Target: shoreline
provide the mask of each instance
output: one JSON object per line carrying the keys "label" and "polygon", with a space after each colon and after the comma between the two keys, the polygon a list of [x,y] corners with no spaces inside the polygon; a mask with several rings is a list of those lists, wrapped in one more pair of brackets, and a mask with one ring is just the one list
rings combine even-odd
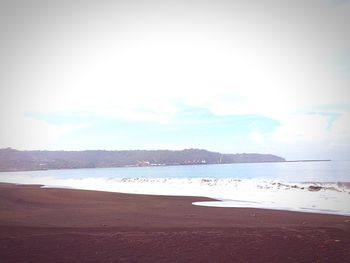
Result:
{"label": "shoreline", "polygon": [[0,257],[3,262],[167,262],[211,262],[215,261],[226,262],[306,262],[325,261],[344,262],[350,257],[350,220],[347,216],[317,214],[249,208],[228,208],[193,206],[192,202],[209,201],[213,199],[202,197],[164,196],[119,193],[57,188],[40,188],[40,185],[20,185],[0,183]]}
{"label": "shoreline", "polygon": [[334,160],[328,159],[319,159],[321,160],[315,159],[309,159],[311,160],[305,159],[307,160],[296,160],[274,161],[270,161],[248,162],[242,162],[220,163],[185,163],[163,164],[152,164],[144,166],[142,165],[128,165],[112,166],[90,167],[78,167],[62,168],[44,169],[46,168],[40,169],[6,169],[0,170],[0,173],[15,172],[27,172],[48,171],[67,170],[90,169],[98,169],[121,168],[134,168],[157,167],[180,166],[197,166],[204,165],[202,166],[209,165],[219,165],[242,164],[254,164],[277,163],[292,163],[323,162],[330,162]]}
{"label": "shoreline", "polygon": [[[199,206],[213,207],[228,208],[234,208],[257,209],[264,209],[269,210],[284,211],[302,213],[312,213],[326,215],[337,215],[350,217],[350,212],[346,212],[334,210],[319,209],[315,208],[314,209],[308,208],[296,208],[277,206],[270,206],[248,201],[240,200],[234,200],[222,198],[217,198],[212,196],[198,195],[192,195],[170,194],[157,193],[129,192],[127,191],[123,192],[107,190],[90,189],[69,187],[69,186],[42,185],[41,185],[40,184],[40,188],[57,189],[85,190],[88,191],[95,191],[111,193],[124,194],[138,195],[161,196],[184,197],[198,197],[205,198],[211,200],[203,201],[197,201],[192,203],[192,205]],[[16,184],[19,185],[32,185],[30,184]]]}
{"label": "shoreline", "polygon": [[[193,209],[218,211],[219,210],[227,212],[230,211],[259,211],[264,214],[265,213],[279,214],[284,218],[284,214],[293,215],[304,215],[306,218],[311,217],[317,218],[318,216],[328,218],[326,219],[342,218],[350,223],[350,216],[349,215],[335,214],[326,214],[316,212],[312,213],[300,211],[294,211],[281,209],[253,207],[241,207],[219,206],[197,205],[193,203],[224,202],[223,200],[213,198],[204,196],[193,196],[169,195],[134,193],[127,193],[106,191],[96,190],[80,189],[55,186],[50,187],[40,184],[26,184],[6,183],[0,182],[1,197],[5,199],[12,199],[11,202],[19,205],[23,205],[26,209],[28,203],[30,208],[34,203],[36,208],[46,208],[52,211],[56,203],[62,204],[69,203],[69,196],[76,197],[83,203],[88,203],[94,201],[93,196],[105,196],[109,198],[115,197],[117,202],[123,202],[130,199],[137,201],[149,199],[147,205],[152,206],[152,201],[164,200],[164,205],[173,203],[175,201],[185,204],[187,209]],[[53,200],[46,200],[40,198],[47,197],[53,198],[57,193],[60,197],[52,203]],[[7,191],[14,192],[9,198],[7,195]],[[4,215],[0,213],[0,224],[3,222],[1,216]],[[89,197],[89,200],[81,200],[83,197]],[[22,196],[17,196],[13,194],[19,192]],[[67,197],[61,196],[68,193]],[[48,207],[49,203],[53,208]],[[0,207],[1,211],[5,207]],[[74,204],[79,206],[81,203]],[[30,226],[30,221],[27,222]],[[349,230],[350,232],[350,224],[349,225]]]}
{"label": "shoreline", "polygon": [[348,205],[350,201],[350,192],[349,183],[321,182],[287,183],[264,179],[200,178],[128,178],[91,177],[77,178],[64,178],[46,176],[42,177],[26,177],[22,175],[12,176],[8,175],[7,177],[3,177],[2,181],[6,183],[12,183],[28,185],[39,184],[44,188],[76,189],[85,190],[104,191],[109,192],[131,194],[182,196],[200,196],[207,197],[220,202],[210,202],[205,204],[215,207],[219,207],[254,208],[313,213],[342,215],[346,216],[350,216],[350,208]]}

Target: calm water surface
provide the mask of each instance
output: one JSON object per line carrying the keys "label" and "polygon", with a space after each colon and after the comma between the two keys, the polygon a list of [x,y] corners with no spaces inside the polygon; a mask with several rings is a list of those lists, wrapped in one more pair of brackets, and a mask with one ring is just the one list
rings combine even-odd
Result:
{"label": "calm water surface", "polygon": [[227,178],[250,179],[267,179],[286,182],[350,182],[350,161],[330,161],[326,162],[297,162],[275,163],[227,164],[203,165],[166,166],[148,167],[131,167],[109,168],[75,169],[35,171],[0,173],[0,179],[6,177],[16,175],[23,175],[33,177],[49,176],[50,177],[65,179],[72,178],[76,179],[105,177],[112,178]]}

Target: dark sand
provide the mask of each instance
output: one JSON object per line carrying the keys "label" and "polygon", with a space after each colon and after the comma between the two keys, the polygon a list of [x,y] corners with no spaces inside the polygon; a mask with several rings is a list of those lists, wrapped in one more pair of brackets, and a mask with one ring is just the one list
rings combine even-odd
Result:
{"label": "dark sand", "polygon": [[175,262],[350,262],[350,217],[258,209],[201,207],[190,204],[196,201],[208,201],[209,198],[136,195],[90,191],[59,189],[42,189],[37,186],[19,186],[8,184],[0,184],[0,262]]}

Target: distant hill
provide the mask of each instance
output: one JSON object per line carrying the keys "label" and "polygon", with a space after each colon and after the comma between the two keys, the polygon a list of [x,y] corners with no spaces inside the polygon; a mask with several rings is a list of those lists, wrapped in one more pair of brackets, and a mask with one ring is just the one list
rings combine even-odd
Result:
{"label": "distant hill", "polygon": [[285,159],[276,155],[251,153],[247,154],[224,154],[198,149],[187,149],[179,151],[161,150],[137,150],[115,151],[96,150],[78,151],[21,151],[9,148],[4,149],[0,149],[0,171],[40,170],[55,169],[88,168],[116,167],[125,166],[142,166],[202,164],[237,163],[270,162],[283,162]]}

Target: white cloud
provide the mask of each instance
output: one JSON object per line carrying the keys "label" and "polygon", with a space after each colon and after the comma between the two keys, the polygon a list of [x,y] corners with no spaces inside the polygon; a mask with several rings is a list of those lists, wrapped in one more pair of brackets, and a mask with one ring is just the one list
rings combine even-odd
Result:
{"label": "white cloud", "polygon": [[325,140],[329,140],[330,132],[327,128],[328,126],[328,121],[326,116],[316,115],[294,115],[284,119],[282,125],[276,128],[275,132],[271,135],[273,139],[282,142],[287,141],[291,142],[295,141],[304,142],[312,142],[314,141],[321,142]]}
{"label": "white cloud", "polygon": [[[47,113],[65,111],[87,112],[99,116],[167,123],[180,112],[183,106],[205,108],[216,115],[234,115],[257,114],[277,120],[282,124],[269,138],[253,131],[250,135],[250,139],[261,142],[284,142],[336,140],[350,135],[346,110],[333,109],[343,116],[335,121],[332,128],[327,130],[327,116],[303,115],[322,106],[349,102],[350,79],[334,69],[331,61],[350,46],[348,33],[349,5],[331,6],[325,1],[293,2],[267,1],[262,4],[250,5],[247,1],[228,3],[219,1],[208,6],[180,1],[171,8],[164,3],[143,5],[121,4],[115,5],[97,4],[92,10],[78,9],[71,13],[66,12],[67,8],[48,8],[47,12],[34,13],[26,12],[16,21],[4,14],[3,18],[13,23],[11,30],[17,34],[6,30],[3,38],[9,42],[6,49],[0,51],[3,59],[0,63],[2,70],[0,102],[8,111],[1,119],[2,123],[12,118],[16,123],[1,131],[2,145],[11,145],[21,147],[43,147],[71,129],[52,125],[22,117],[27,112]],[[30,140],[31,135],[37,139]]]}
{"label": "white cloud", "polygon": [[61,136],[65,134],[73,131],[79,129],[87,128],[90,124],[64,125],[55,125],[28,117],[21,114],[13,114],[1,119],[6,120],[3,124],[1,128],[0,147],[6,147],[10,146],[17,149],[29,150],[32,149],[49,149],[51,145],[55,143]]}
{"label": "white cloud", "polygon": [[332,130],[334,134],[334,138],[332,139],[338,139],[336,138],[343,139],[349,139],[350,129],[350,112],[345,112],[347,113],[344,113],[334,122],[332,126]]}

